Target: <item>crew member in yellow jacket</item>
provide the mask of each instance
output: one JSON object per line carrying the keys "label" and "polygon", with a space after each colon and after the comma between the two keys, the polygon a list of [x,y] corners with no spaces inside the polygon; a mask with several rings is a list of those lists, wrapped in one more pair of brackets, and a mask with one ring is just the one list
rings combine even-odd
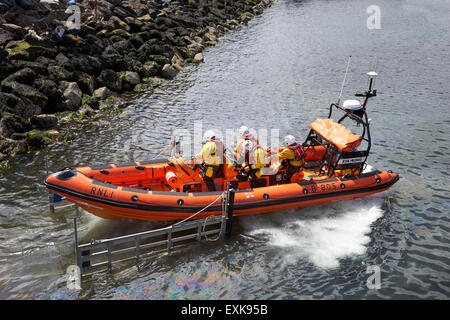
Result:
{"label": "crew member in yellow jacket", "polygon": [[202,175],[209,192],[210,191],[216,191],[214,183],[214,179],[218,177],[223,167],[224,159],[224,146],[220,139],[216,138],[215,134],[211,129],[205,132],[203,139],[204,144],[200,153],[195,156],[197,162],[201,162],[205,170],[202,170]]}
{"label": "crew member in yellow jacket", "polygon": [[263,168],[265,168],[268,161],[266,152],[256,144],[249,140],[247,140],[242,143],[242,151],[241,151],[243,162],[241,166],[242,170],[248,177],[250,186],[253,188],[257,187],[261,187],[265,185],[260,184],[257,180],[261,177]]}
{"label": "crew member in yellow jacket", "polygon": [[242,151],[242,146],[245,141],[250,141],[254,143],[254,144],[258,144],[258,139],[251,133],[250,132],[249,128],[245,126],[241,126],[239,130],[239,136],[240,138],[237,143],[234,153],[235,158],[238,164],[242,164],[243,163],[243,159],[241,159]]}
{"label": "crew member in yellow jacket", "polygon": [[298,173],[304,164],[305,153],[301,144],[296,142],[293,135],[286,136],[284,142],[286,146],[280,149],[276,156],[282,162],[276,166],[275,169],[278,172],[282,168],[286,169],[283,176],[283,183],[290,183],[292,176],[296,173]]}

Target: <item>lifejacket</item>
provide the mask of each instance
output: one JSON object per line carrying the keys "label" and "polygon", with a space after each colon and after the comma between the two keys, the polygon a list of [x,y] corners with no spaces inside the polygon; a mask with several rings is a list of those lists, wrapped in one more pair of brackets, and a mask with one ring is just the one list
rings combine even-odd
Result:
{"label": "lifejacket", "polygon": [[222,157],[223,157],[224,151],[224,145],[222,141],[216,139],[212,139],[207,142],[214,142],[216,145],[216,151],[213,153],[211,153],[211,156],[215,156],[217,153],[217,156]]}
{"label": "lifejacket", "polygon": [[245,152],[245,158],[244,163],[248,164],[253,170],[252,166],[254,166],[258,164],[258,163],[255,158],[255,154],[258,150],[262,150],[258,144],[255,144],[255,146],[252,150],[251,152]]}
{"label": "lifejacket", "polygon": [[258,143],[256,138],[251,134],[246,134],[239,139],[238,144],[235,149],[234,152],[234,156],[236,160],[239,160],[242,156],[242,144],[246,141],[250,141],[255,146],[257,146]]}
{"label": "lifejacket", "polygon": [[294,153],[294,159],[291,159],[291,161],[300,161],[306,157],[306,153],[305,153],[303,148],[300,143],[295,143],[295,145],[287,146],[287,148],[291,149]]}
{"label": "lifejacket", "polygon": [[257,143],[257,139],[256,138],[253,134],[249,133],[247,134],[246,134],[242,137],[241,138],[245,140],[250,140],[255,143]]}

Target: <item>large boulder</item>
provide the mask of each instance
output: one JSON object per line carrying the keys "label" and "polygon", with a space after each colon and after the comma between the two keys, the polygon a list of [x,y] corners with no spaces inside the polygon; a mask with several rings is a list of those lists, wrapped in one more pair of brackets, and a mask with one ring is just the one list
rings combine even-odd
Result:
{"label": "large boulder", "polygon": [[71,82],[69,83],[65,83],[66,88],[64,91],[63,95],[65,99],[65,103],[67,107],[71,110],[77,110],[80,106],[82,99],[82,92],[78,86],[79,85],[75,82]]}
{"label": "large boulder", "polygon": [[154,61],[162,66],[164,66],[166,64],[171,64],[171,60],[167,57],[162,55],[150,55],[148,58],[153,61]]}
{"label": "large boulder", "polygon": [[129,90],[133,88],[139,83],[140,83],[140,78],[137,72],[126,71],[123,77],[122,82],[123,87],[125,90]]}
{"label": "large boulder", "polygon": [[161,16],[157,16],[155,20],[154,21],[157,26],[158,29],[161,30],[165,30],[176,27],[179,25],[178,22],[177,22],[173,20],[168,17]]}
{"label": "large boulder", "polygon": [[178,73],[180,71],[173,66],[169,64],[165,64],[162,69],[161,73],[164,78],[169,79],[173,79]]}
{"label": "large boulder", "polygon": [[42,111],[45,113],[53,113],[61,111],[66,111],[67,109],[64,103],[63,90],[57,83],[53,81],[48,79],[44,79],[40,78],[35,81],[34,86],[37,89],[42,93],[48,98],[48,103]]}
{"label": "large boulder", "polygon": [[201,53],[197,53],[194,57],[193,62],[196,63],[200,63],[204,61],[204,57],[202,53],[200,52]]}
{"label": "large boulder", "polygon": [[21,84],[15,81],[3,81],[1,84],[1,90],[7,93],[11,93],[28,101],[39,106],[39,107],[44,108],[48,102],[48,98],[44,95],[34,88],[30,86],[25,84]]}
{"label": "large boulder", "polygon": [[102,87],[100,88],[99,88],[93,92],[93,97],[95,97],[99,99],[100,100],[104,100],[109,97],[112,93],[107,87]]}
{"label": "large boulder", "polygon": [[129,72],[130,71],[137,73],[142,79],[142,77],[146,77],[145,75],[145,71],[143,68],[143,64],[141,61],[137,60],[129,60],[127,64],[127,68]]}
{"label": "large boulder", "polygon": [[0,113],[9,113],[17,115],[25,119],[27,119],[34,115],[41,114],[42,110],[39,106],[30,103],[26,103],[21,99],[14,95],[9,93],[0,92]]}
{"label": "large boulder", "polygon": [[176,50],[178,55],[182,57],[184,59],[191,59],[196,55],[187,48],[183,47],[177,47]]}
{"label": "large boulder", "polygon": [[144,38],[140,35],[136,33],[133,33],[130,38],[129,41],[136,49],[140,48],[144,43],[145,42]]}
{"label": "large boulder", "polygon": [[194,53],[200,53],[204,48],[204,47],[201,43],[194,41],[192,41],[187,47],[189,51],[193,52]]}
{"label": "large boulder", "polygon": [[55,48],[49,48],[42,45],[33,45],[25,41],[20,40],[18,41],[12,41],[7,44],[5,48],[8,53],[9,60],[26,60],[31,61],[35,60],[38,56],[44,56],[50,58],[54,58],[57,52]]}
{"label": "large boulder", "polygon": [[[128,17],[136,17],[136,13],[132,8],[128,6],[129,7],[120,6],[116,6],[114,9],[114,14],[115,14],[119,17],[125,20]],[[122,5],[124,5],[123,3]]]}
{"label": "large boulder", "polygon": [[126,39],[131,37],[131,34],[128,32],[122,29],[116,29],[111,32],[110,31],[110,36],[118,36]]}
{"label": "large boulder", "polygon": [[144,24],[144,23],[140,21],[133,17],[127,16],[124,20],[130,27],[132,32],[139,32],[143,26]]}
{"label": "large boulder", "polygon": [[13,133],[17,132],[22,133],[29,131],[32,128],[29,122],[22,118],[16,115],[8,114],[4,114],[0,120],[0,135],[4,137],[9,138],[11,137]]}
{"label": "large boulder", "polygon": [[63,67],[58,66],[60,65],[51,64],[47,67],[48,79],[49,79],[56,82],[61,81],[74,81],[73,74]]}
{"label": "large boulder", "polygon": [[33,104],[25,103],[23,102],[18,104],[14,113],[17,114],[25,119],[29,119],[31,117],[42,113],[42,109],[40,106]]}
{"label": "large boulder", "polygon": [[202,40],[202,44],[206,46],[213,46],[217,44],[217,37],[213,34],[208,32],[206,33],[205,33]]}
{"label": "large boulder", "polygon": [[122,89],[121,80],[115,71],[110,69],[106,69],[102,71],[97,79],[99,83],[103,86],[105,86],[109,89],[115,91],[119,91]]}
{"label": "large boulder", "polygon": [[90,95],[94,92],[96,86],[96,82],[95,78],[88,74],[80,71],[75,71],[74,73],[74,77],[79,86],[83,93]]}
{"label": "large boulder", "polygon": [[14,24],[5,23],[0,25],[0,28],[16,36],[21,37],[26,34],[26,30],[22,27]]}
{"label": "large boulder", "polygon": [[123,55],[117,54],[102,54],[102,58],[105,66],[105,70],[109,69],[115,71],[120,71],[128,69],[127,67],[129,59],[128,57]]}
{"label": "large boulder", "polygon": [[27,133],[26,138],[25,140],[28,146],[32,147],[41,148],[49,143],[49,139],[44,133],[37,131],[32,131]]}
{"label": "large boulder", "polygon": [[148,39],[151,39],[162,40],[162,36],[160,31],[153,29],[151,29],[146,32],[146,34]]}
{"label": "large boulder", "polygon": [[112,16],[107,23],[107,26],[110,31],[114,30],[119,28],[124,30],[128,32],[131,30],[130,26],[127,24],[122,20],[116,16]]}
{"label": "large boulder", "polygon": [[88,105],[86,104],[85,104],[81,106],[77,113],[78,113],[80,118],[83,119],[85,117],[90,117],[94,115],[95,113],[94,109]]}
{"label": "large boulder", "polygon": [[147,61],[143,66],[144,74],[145,72],[145,77],[149,77],[156,76],[162,69],[161,65],[160,65],[155,61]]}
{"label": "large boulder", "polygon": [[104,68],[103,66],[103,62],[100,58],[92,56],[86,55],[72,55],[74,56],[70,56],[70,61],[71,61],[73,65],[75,70],[84,72],[91,75],[96,75],[100,73]]}
{"label": "large boulder", "polygon": [[5,82],[10,81],[15,81],[24,84],[32,85],[34,82],[36,77],[36,73],[30,68],[27,67],[14,73],[10,75],[1,82]]}
{"label": "large boulder", "polygon": [[58,123],[58,119],[55,115],[47,114],[41,114],[31,117],[30,120],[31,124],[36,128],[41,129],[49,129],[54,127]]}
{"label": "large boulder", "polygon": [[134,46],[127,40],[122,40],[118,42],[117,42],[112,45],[111,44],[112,49],[112,53],[114,53],[116,52],[122,55],[130,55],[131,52],[134,51]]}
{"label": "large boulder", "polygon": [[181,71],[185,70],[184,66],[184,62],[182,58],[181,59],[178,55],[174,55],[171,60],[171,64],[179,71]]}
{"label": "large boulder", "polygon": [[74,47],[84,50],[88,50],[89,48],[89,46],[87,42],[80,36],[74,34],[66,33],[65,33],[63,37],[63,44],[66,46],[76,48]]}
{"label": "large boulder", "polygon": [[[39,61],[47,58],[41,57],[40,58],[42,59],[38,59],[34,61],[14,60],[10,61],[11,68],[10,73],[13,73],[19,71],[23,69],[28,68],[34,71],[35,75],[45,76],[49,75],[47,70],[48,64]],[[48,59],[48,61],[52,61],[53,60]]]}
{"label": "large boulder", "polygon": [[12,41],[7,44],[5,48],[8,54],[9,58],[9,59],[14,60],[34,60],[35,56],[30,53],[30,51],[31,45],[24,41]]}
{"label": "large boulder", "polygon": [[144,60],[144,63],[147,58],[147,57],[153,53],[151,48],[149,44],[147,43],[145,43],[139,47],[137,51],[138,58],[141,57],[142,57],[142,60]]}
{"label": "large boulder", "polygon": [[8,154],[22,154],[27,152],[28,151],[28,147],[25,141],[16,141],[12,139],[2,139],[0,136],[0,161],[6,159]]}
{"label": "large boulder", "polygon": [[11,112],[9,113],[14,113],[14,111],[17,105],[20,101],[20,99],[14,95],[9,93],[0,92],[0,113]]}
{"label": "large boulder", "polygon": [[112,16],[112,12],[114,9],[115,5],[111,2],[114,2],[110,0],[109,1],[103,0],[98,2],[98,9],[106,19],[108,19]]}
{"label": "large boulder", "polygon": [[255,16],[249,12],[247,12],[243,13],[239,18],[238,16],[238,20],[245,24],[246,24]]}
{"label": "large boulder", "polygon": [[83,96],[82,104],[84,105],[88,105],[89,106],[93,109],[98,109],[99,107],[99,103],[100,99],[96,97],[92,96],[88,96],[87,95]]}
{"label": "large boulder", "polygon": [[74,71],[74,67],[70,59],[62,53],[60,53],[55,57],[55,61],[56,61],[58,66],[62,67],[70,72]]}

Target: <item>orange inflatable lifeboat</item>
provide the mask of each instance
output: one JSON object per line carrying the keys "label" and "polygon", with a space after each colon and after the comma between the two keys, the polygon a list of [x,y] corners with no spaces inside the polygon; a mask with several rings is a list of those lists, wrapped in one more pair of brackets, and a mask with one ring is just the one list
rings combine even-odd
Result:
{"label": "orange inflatable lifeboat", "polygon": [[[175,220],[184,219],[199,211],[221,197],[222,191],[212,192],[205,192],[205,186],[198,172],[178,157],[178,159],[163,159],[146,162],[136,162],[124,164],[110,164],[101,166],[81,167],[73,169],[67,169],[49,176],[44,183],[51,191],[64,197],[87,211],[103,218],[145,220]],[[232,164],[225,164],[223,177],[215,180],[219,190],[225,190],[227,181],[235,181],[237,189],[235,196],[234,215],[256,214],[325,203],[336,200],[358,197],[384,191],[394,184],[398,179],[398,174],[377,170],[353,176],[337,177],[315,176],[316,172],[304,170],[304,179],[298,182],[279,185],[280,174],[261,177],[267,186],[251,189],[247,183],[235,180],[235,172],[231,170]],[[220,200],[215,203],[194,218],[204,218],[210,215],[222,215],[222,204]]]}
{"label": "orange inflatable lifeboat", "polygon": [[[273,172],[260,177],[257,188],[250,188],[248,182],[240,179],[232,161],[225,162],[219,176],[214,181],[217,192],[207,192],[198,167],[191,161],[185,162],[181,157],[123,164],[112,164],[66,169],[51,175],[45,181],[45,185],[53,192],[60,195],[73,202],[87,211],[104,218],[147,220],[178,220],[185,219],[200,211],[194,218],[204,218],[208,216],[222,214],[222,204],[220,198],[229,183],[235,191],[234,215],[248,215],[321,204],[337,200],[360,197],[384,191],[400,180],[398,175],[390,171],[369,170],[366,162],[371,146],[370,129],[366,109],[368,99],[377,94],[372,88],[372,77],[367,93],[356,95],[365,97],[364,103],[354,100],[347,100],[342,107],[339,103],[330,105],[329,119],[318,119],[310,125],[310,132],[303,145],[306,156],[303,169],[292,177],[291,181],[282,181],[283,172]],[[360,135],[355,134],[341,124],[346,118],[356,122],[362,131]],[[334,108],[345,113],[336,123],[331,118]],[[369,72],[369,78],[375,74]]]}

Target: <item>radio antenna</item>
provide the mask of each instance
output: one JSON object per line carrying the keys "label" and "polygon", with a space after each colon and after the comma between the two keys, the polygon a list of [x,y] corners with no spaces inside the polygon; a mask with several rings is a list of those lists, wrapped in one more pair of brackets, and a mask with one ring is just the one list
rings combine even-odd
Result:
{"label": "radio antenna", "polygon": [[352,56],[349,56],[347,65],[343,81],[342,83],[340,92],[339,97],[337,103],[337,105],[340,105],[340,101],[342,96],[343,90],[345,84],[346,78],[348,71],[350,63],[351,57]]}

